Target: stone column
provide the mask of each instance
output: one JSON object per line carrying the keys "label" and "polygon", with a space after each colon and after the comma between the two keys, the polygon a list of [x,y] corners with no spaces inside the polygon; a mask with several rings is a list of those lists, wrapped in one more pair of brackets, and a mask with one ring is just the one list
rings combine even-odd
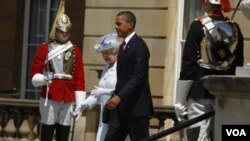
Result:
{"label": "stone column", "polygon": [[215,136],[214,141],[218,141],[222,139],[222,125],[250,125],[250,107],[250,72],[250,68],[244,67],[240,67],[242,68],[237,68],[236,75],[224,76],[214,76],[216,75],[202,77],[202,79],[204,83],[204,87],[208,89],[216,98],[215,103],[215,130],[214,132]]}

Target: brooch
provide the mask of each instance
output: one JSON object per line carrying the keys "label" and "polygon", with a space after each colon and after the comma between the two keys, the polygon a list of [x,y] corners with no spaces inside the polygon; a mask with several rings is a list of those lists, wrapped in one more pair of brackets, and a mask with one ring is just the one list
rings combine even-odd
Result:
{"label": "brooch", "polygon": [[65,60],[68,60],[70,58],[71,54],[71,52],[67,52],[65,55]]}

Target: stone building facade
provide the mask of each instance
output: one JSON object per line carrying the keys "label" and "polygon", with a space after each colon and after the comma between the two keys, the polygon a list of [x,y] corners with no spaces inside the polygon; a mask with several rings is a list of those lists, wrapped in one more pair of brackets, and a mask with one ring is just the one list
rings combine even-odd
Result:
{"label": "stone building facade", "polygon": [[[195,15],[192,12],[192,4],[196,0],[179,0],[175,1],[171,0],[66,0],[66,11],[72,20],[73,26],[73,31],[72,40],[81,48],[85,65],[86,87],[88,93],[95,86],[98,81],[98,76],[103,68],[104,62],[100,54],[96,54],[93,46],[99,37],[114,30],[115,23],[114,18],[119,11],[126,10],[132,11],[137,16],[137,22],[135,30],[137,34],[143,37],[148,45],[151,54],[150,61],[150,83],[154,105],[158,106],[167,105],[172,105],[174,100],[175,94],[176,81],[179,73],[181,53],[185,38],[190,22]],[[31,58],[32,54],[27,53],[27,43],[29,39],[26,32],[30,25],[27,28],[27,24],[31,23],[32,18],[27,18],[27,10],[32,10],[32,7],[26,8],[35,2],[39,3],[39,0],[1,0],[0,13],[0,78],[5,81],[0,81],[0,89],[11,89],[15,88],[20,90],[20,98],[27,99],[26,93],[33,93],[33,88],[28,89],[27,86],[30,82],[28,75],[28,66],[31,62]],[[250,20],[243,16],[239,8],[234,19],[240,25],[244,38],[245,52],[245,64],[250,61],[249,51],[250,43],[250,28],[246,28]],[[98,109],[94,109],[86,113],[86,118],[82,119],[83,124],[86,123],[84,138],[91,141],[95,136],[98,119]],[[172,127],[172,120],[166,120],[165,128]],[[230,0],[232,8],[235,8],[238,1],[234,0]],[[152,119],[151,125],[156,125],[159,121]],[[225,13],[229,18],[233,12]],[[47,35],[50,28],[45,28]]]}

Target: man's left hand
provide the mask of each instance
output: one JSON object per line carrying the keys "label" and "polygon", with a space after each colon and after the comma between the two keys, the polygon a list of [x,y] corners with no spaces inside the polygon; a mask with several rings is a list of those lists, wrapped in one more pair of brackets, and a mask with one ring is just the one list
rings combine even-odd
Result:
{"label": "man's left hand", "polygon": [[116,108],[116,106],[120,103],[121,99],[119,96],[116,95],[114,96],[107,102],[107,106],[109,110],[114,110],[112,109]]}

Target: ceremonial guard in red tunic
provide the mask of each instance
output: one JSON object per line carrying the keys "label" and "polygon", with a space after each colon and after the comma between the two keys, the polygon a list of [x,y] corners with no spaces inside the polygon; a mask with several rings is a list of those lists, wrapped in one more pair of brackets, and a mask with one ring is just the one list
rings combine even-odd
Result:
{"label": "ceremonial guard in red tunic", "polygon": [[54,129],[56,132],[56,141],[68,141],[72,116],[73,104],[80,105],[84,100],[86,96],[84,78],[83,59],[80,51],[76,45],[72,44],[70,40],[69,40],[71,28],[71,23],[70,19],[66,14],[62,13],[61,15],[57,15],[56,22],[55,31],[50,39],[52,39],[47,43],[41,44],[36,53],[33,61],[30,76],[32,80],[32,84],[36,87],[42,86],[40,98],[39,100],[40,104],[41,124],[40,137],[40,141],[51,141],[53,137]]}

